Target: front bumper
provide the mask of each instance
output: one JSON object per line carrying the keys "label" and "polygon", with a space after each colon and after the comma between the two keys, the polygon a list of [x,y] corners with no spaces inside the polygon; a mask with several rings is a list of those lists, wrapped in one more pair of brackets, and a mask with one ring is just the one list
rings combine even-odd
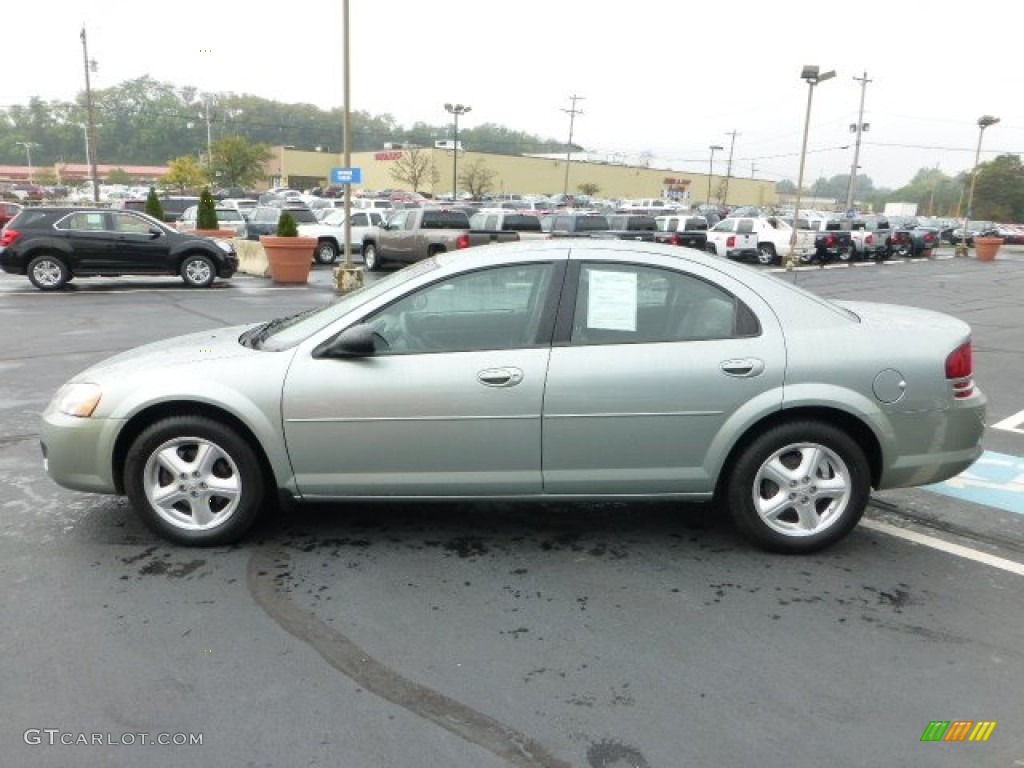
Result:
{"label": "front bumper", "polygon": [[110,494],[118,493],[113,471],[112,455],[117,435],[124,424],[123,420],[72,417],[51,408],[43,414],[40,433],[40,440],[45,470],[52,480],[63,487],[79,491]]}

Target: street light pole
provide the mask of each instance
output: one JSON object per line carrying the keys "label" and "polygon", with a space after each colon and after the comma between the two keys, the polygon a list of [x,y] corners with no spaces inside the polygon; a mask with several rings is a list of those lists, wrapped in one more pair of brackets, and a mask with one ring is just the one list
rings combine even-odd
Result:
{"label": "street light pole", "polygon": [[39,147],[39,144],[32,142],[26,142],[16,141],[15,144],[24,147],[27,153],[28,173],[28,181],[31,185],[33,181],[33,166],[31,152],[32,147]]}
{"label": "street light pole", "polygon": [[975,159],[972,171],[971,178],[962,230],[962,240],[955,250],[955,255],[967,257],[968,252],[967,240],[968,234],[968,222],[972,215],[972,207],[983,136],[985,128],[1000,122],[1000,118],[989,115],[984,115],[978,119],[979,133]]}
{"label": "street light pole", "polygon": [[709,169],[707,188],[707,197],[706,204],[710,206],[711,202],[712,174],[713,176],[713,160],[715,151],[724,149],[719,145],[709,145],[710,152]]}
{"label": "street light pole", "polygon": [[471,111],[471,107],[467,105],[446,103],[444,106],[446,111],[453,115],[454,119],[453,161],[453,202],[457,201],[457,164],[459,147],[458,136],[458,120],[460,115],[463,115]]}
{"label": "street light pole", "polygon": [[795,267],[797,259],[795,251],[796,245],[802,189],[804,175],[810,119],[814,88],[819,83],[835,77],[836,74],[834,70],[821,74],[818,65],[804,65],[801,76],[809,85],[798,178],[790,243],[790,247],[785,269],[792,271]]}

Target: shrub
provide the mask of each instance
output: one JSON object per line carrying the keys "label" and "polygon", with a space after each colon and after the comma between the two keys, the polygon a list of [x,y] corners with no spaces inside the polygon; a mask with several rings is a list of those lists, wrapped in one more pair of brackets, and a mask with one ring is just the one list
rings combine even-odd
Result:
{"label": "shrub", "polygon": [[198,206],[197,217],[197,229],[204,230],[215,230],[219,228],[219,224],[216,213],[216,204],[208,187],[204,187],[201,193]]}
{"label": "shrub", "polygon": [[165,214],[163,208],[157,195],[154,187],[150,187],[145,204],[145,213],[160,221],[165,221]]}
{"label": "shrub", "polygon": [[295,219],[287,210],[281,212],[276,233],[278,237],[298,237],[298,232],[297,225]]}

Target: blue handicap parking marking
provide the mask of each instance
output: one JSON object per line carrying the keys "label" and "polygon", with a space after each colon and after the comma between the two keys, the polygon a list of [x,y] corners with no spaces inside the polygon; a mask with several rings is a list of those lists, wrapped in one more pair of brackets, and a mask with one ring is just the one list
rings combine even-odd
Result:
{"label": "blue handicap parking marking", "polygon": [[989,506],[1024,515],[1024,458],[990,451],[985,451],[973,465],[959,475],[941,483],[923,486],[928,490],[941,494]]}

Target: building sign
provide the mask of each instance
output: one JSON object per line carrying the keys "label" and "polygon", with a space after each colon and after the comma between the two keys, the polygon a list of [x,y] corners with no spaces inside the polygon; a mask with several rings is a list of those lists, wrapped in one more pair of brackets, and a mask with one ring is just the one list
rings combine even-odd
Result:
{"label": "building sign", "polygon": [[396,160],[402,156],[402,151],[389,151],[387,152],[379,152],[374,154],[374,159],[378,161],[389,161]]}
{"label": "building sign", "polygon": [[691,182],[691,180],[686,178],[678,178],[668,177],[663,180],[663,184],[670,186],[688,186]]}

